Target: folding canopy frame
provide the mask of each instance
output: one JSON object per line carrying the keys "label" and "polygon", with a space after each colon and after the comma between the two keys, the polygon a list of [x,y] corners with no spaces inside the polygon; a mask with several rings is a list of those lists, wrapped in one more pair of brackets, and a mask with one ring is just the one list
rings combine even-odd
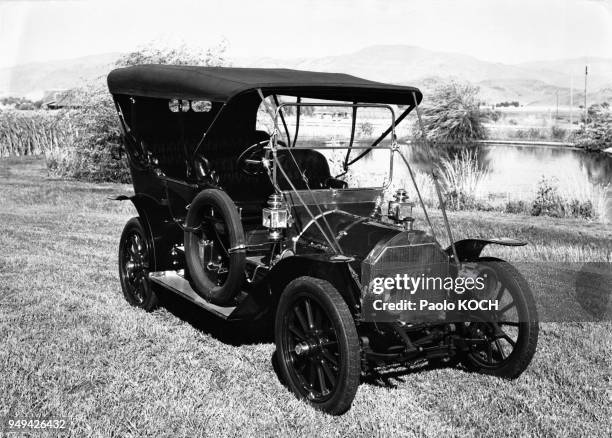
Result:
{"label": "folding canopy frame", "polygon": [[[391,132],[392,136],[391,155],[390,164],[391,170],[389,184],[393,174],[393,156],[397,153],[402,159],[408,170],[427,222],[434,238],[436,238],[436,233],[426,208],[412,169],[405,155],[400,151],[395,133],[396,125],[409,114],[411,110],[416,108],[417,115],[422,137],[427,147],[429,161],[433,165],[433,158],[418,104],[417,96],[413,92],[413,103],[396,119],[392,109],[386,105],[366,104],[342,104],[324,103],[320,104],[286,103],[279,105],[276,95],[274,101],[277,106],[276,111],[272,111],[267,104],[263,93],[259,90],[259,94],[266,110],[274,117],[274,131],[271,138],[272,150],[275,164],[273,172],[278,168],[286,180],[315,225],[336,254],[342,254],[341,248],[328,223],[323,212],[317,203],[319,214],[315,215],[304,201],[297,190],[288,177],[277,158],[276,151],[283,150],[288,152],[296,166],[299,166],[291,151],[299,149],[314,149],[310,147],[297,147],[294,140],[293,146],[280,147],[275,143],[279,131],[278,118],[282,120],[288,139],[289,133],[283,115],[283,107],[296,105],[298,113],[301,106],[335,106],[352,107],[353,113],[350,143],[348,147],[337,147],[341,149],[348,148],[343,166],[347,167],[359,160],[380,144]],[[353,143],[356,111],[360,107],[387,107],[392,113],[392,123],[369,147],[354,147]],[[431,174],[438,199],[451,249],[455,260],[461,266],[447,214],[438,178],[433,166],[431,166]],[[347,163],[350,153],[354,148],[363,150],[356,158]],[[322,218],[325,225],[329,232],[329,237],[317,220],[318,216]],[[304,175],[302,175],[307,190],[312,197],[312,192]],[[270,176],[276,188],[276,173]]]}
{"label": "folding canopy frame", "polygon": [[[343,163],[343,167],[348,167],[366,155],[383,141],[394,129],[394,125],[403,120],[416,107],[423,138],[428,147],[429,158],[432,159],[418,106],[423,97],[418,88],[387,84],[367,80],[344,74],[311,72],[305,71],[282,69],[231,68],[153,65],[142,65],[113,70],[108,77],[109,90],[114,95],[183,99],[206,99],[223,105],[193,152],[194,157],[205,138],[207,133],[215,127],[229,105],[239,101],[242,96],[258,93],[265,104],[265,97],[272,95],[278,105],[277,94],[295,96],[299,99],[306,96],[315,99],[371,103],[410,105],[397,119],[372,145],[350,160],[350,148]],[[459,262],[453,240],[436,174],[432,168],[432,176],[455,259]],[[414,184],[431,229],[434,232],[408,161],[396,146],[396,139],[392,137],[393,153],[398,152],[409,169]],[[351,147],[353,142],[356,110],[354,108],[351,132]],[[292,144],[284,117],[281,113],[282,120],[289,144]],[[130,134],[129,128],[122,116],[122,123]],[[294,146],[297,139],[298,126],[293,142]]]}

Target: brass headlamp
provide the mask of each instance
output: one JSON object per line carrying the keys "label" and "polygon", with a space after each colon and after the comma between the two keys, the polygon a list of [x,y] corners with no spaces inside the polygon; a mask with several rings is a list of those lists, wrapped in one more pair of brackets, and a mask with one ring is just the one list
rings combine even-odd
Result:
{"label": "brass headlamp", "polygon": [[388,209],[387,216],[397,224],[409,225],[411,230],[414,219],[412,216],[412,211],[414,204],[409,199],[405,189],[398,189],[395,194],[393,200],[388,201]]}
{"label": "brass headlamp", "polygon": [[271,194],[268,200],[268,206],[262,210],[262,222],[265,227],[269,229],[269,238],[272,240],[278,240],[282,238],[282,230],[287,228],[289,225],[289,213],[281,195],[275,194]]}

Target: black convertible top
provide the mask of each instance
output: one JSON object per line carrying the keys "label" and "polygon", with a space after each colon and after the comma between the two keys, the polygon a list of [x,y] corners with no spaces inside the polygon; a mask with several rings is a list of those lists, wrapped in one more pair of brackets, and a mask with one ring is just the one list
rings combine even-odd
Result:
{"label": "black convertible top", "polygon": [[412,92],[416,93],[417,102],[421,102],[422,94],[418,89],[413,87],[394,85],[367,80],[345,74],[316,72],[286,69],[268,68],[238,68],[160,65],[151,64],[116,69],[110,72],[107,79],[110,92],[114,94],[160,98],[203,99],[219,102],[227,102],[237,95],[261,89],[264,95],[279,94],[324,99],[361,102],[365,103],[414,104]]}

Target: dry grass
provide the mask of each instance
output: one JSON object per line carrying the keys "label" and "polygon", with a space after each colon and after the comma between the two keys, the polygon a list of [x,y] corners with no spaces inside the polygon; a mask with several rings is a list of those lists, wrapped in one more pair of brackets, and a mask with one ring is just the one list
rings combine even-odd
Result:
{"label": "dry grass", "polygon": [[457,197],[461,196],[473,200],[482,196],[483,182],[488,178],[488,172],[480,168],[476,150],[464,149],[452,158],[443,158],[439,166],[442,181],[447,192],[454,193]]}
{"label": "dry grass", "polygon": [[11,111],[0,111],[0,157],[34,155],[48,154],[52,155],[66,153],[65,148],[73,143],[78,132],[72,122],[71,112],[67,111],[47,111],[43,110],[31,111]]}
{"label": "dry grass", "polygon": [[[543,324],[538,351],[533,362],[521,379],[511,382],[453,369],[420,370],[391,378],[388,384],[362,383],[351,411],[339,418],[324,415],[297,401],[279,382],[270,362],[275,346],[251,327],[224,324],[171,297],[165,297],[166,306],[151,314],[129,307],[121,295],[116,269],[116,249],[122,226],[134,213],[129,204],[107,201],[107,195],[129,191],[129,186],[109,184],[99,185],[44,178],[44,166],[40,161],[0,160],[0,340],[0,417],[9,411],[18,416],[64,416],[74,421],[66,436],[168,436],[560,436],[610,436],[610,375],[612,342],[609,323]],[[578,230],[571,222],[522,218],[458,212],[452,215],[458,234],[497,232],[536,240],[538,248],[551,248],[565,240],[568,247],[581,240],[594,245],[594,256],[609,243],[599,226],[583,224]],[[541,257],[547,251],[532,250]]]}

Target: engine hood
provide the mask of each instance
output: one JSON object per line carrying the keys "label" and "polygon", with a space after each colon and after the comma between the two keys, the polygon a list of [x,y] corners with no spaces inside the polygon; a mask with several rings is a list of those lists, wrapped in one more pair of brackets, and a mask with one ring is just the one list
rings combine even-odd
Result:
{"label": "engine hood", "polygon": [[[360,216],[340,210],[327,213],[323,218],[319,217],[316,223],[329,234],[328,228],[332,231],[345,255],[353,257],[357,260],[363,260],[395,241],[403,243],[410,242],[418,243],[434,241],[422,231],[406,231],[390,224],[386,224],[367,217]],[[302,232],[298,234],[297,244],[307,246],[328,246],[326,239],[322,236],[321,232],[313,220],[303,226]]]}

